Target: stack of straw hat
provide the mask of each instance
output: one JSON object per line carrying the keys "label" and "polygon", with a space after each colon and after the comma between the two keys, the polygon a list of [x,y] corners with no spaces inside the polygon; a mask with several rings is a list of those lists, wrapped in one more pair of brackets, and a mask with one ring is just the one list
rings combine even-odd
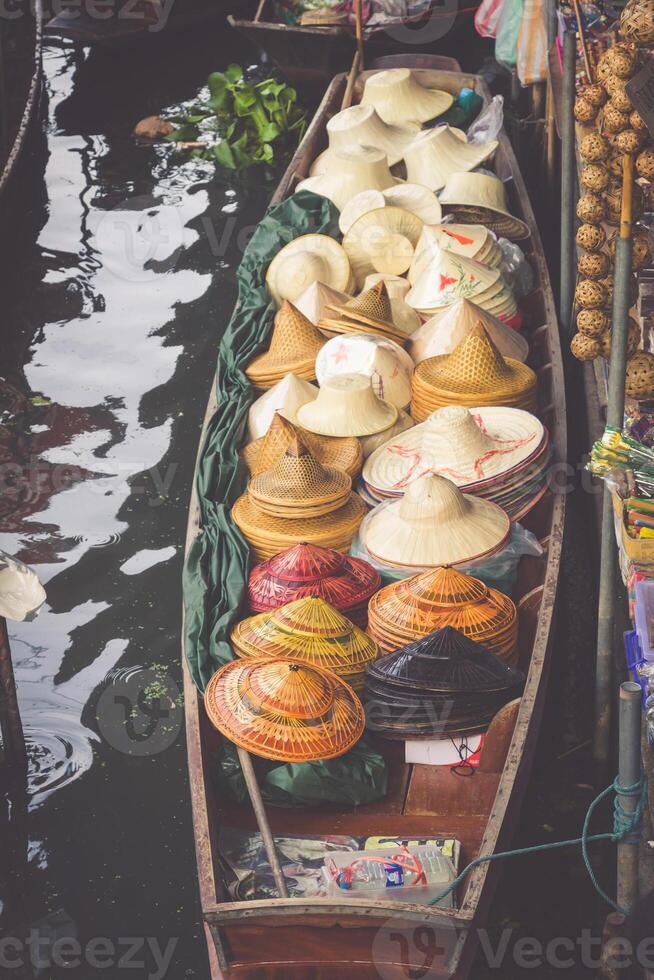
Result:
{"label": "stack of straw hat", "polygon": [[[536,407],[536,375],[530,368],[516,360],[502,356],[482,325],[478,324],[450,354],[429,358],[417,365],[412,380],[412,396],[411,413],[415,421],[423,421],[438,408],[448,405],[462,405],[470,407],[482,405],[490,406],[497,405],[518,408],[533,412]],[[306,405],[300,411],[308,410]]]}
{"label": "stack of straw hat", "polygon": [[301,543],[256,566],[250,573],[248,588],[248,601],[252,613],[267,612],[299,599],[311,596],[319,597],[362,629],[367,626],[367,607],[369,599],[381,586],[381,576],[366,560],[344,555],[336,550]]}
{"label": "stack of straw hat", "polygon": [[442,209],[436,194],[421,184],[402,183],[382,190],[367,190],[361,192],[351,199],[341,212],[339,219],[339,228],[344,236],[358,219],[369,212],[389,207],[399,208],[411,212],[426,225],[437,225],[442,219]]}
{"label": "stack of straw hat", "polygon": [[316,327],[322,318],[329,315],[330,310],[335,306],[340,306],[348,302],[350,296],[346,293],[336,290],[321,282],[312,282],[295,302],[296,308]]}
{"label": "stack of straw hat", "polygon": [[501,269],[504,259],[504,255],[496,237],[489,229],[481,225],[447,224],[424,225],[415,250],[414,257],[406,277],[412,285],[416,283],[424,271],[441,250],[448,250],[489,267]]}
{"label": "stack of straw hat", "polygon": [[451,627],[444,627],[372,663],[366,670],[365,696],[367,727],[385,738],[418,738],[471,733],[485,729],[501,707],[519,694],[524,682],[524,673],[502,662],[486,648]]}
{"label": "stack of straw hat", "polygon": [[303,762],[337,757],[352,748],[363,734],[365,718],[360,700],[351,688],[334,673],[302,662],[278,658],[262,660],[236,660],[225,665],[211,679],[204,694],[204,705],[210,722],[231,742],[262,758],[282,762]]}
{"label": "stack of straw hat", "polygon": [[297,190],[307,190],[327,198],[341,211],[353,197],[365,190],[383,190],[399,182],[390,171],[387,157],[384,151],[371,146],[362,145],[336,149],[330,152],[325,160],[325,169],[320,173],[305,179],[298,184]]}
{"label": "stack of straw hat", "polygon": [[422,84],[425,77],[406,68],[394,68],[377,72],[367,77],[360,104],[373,106],[383,121],[391,125],[406,125],[407,121],[422,124],[443,114],[453,105],[454,98],[450,93]]}
{"label": "stack of straw hat", "polygon": [[291,602],[276,609],[251,616],[238,623],[231,632],[230,641],[237,655],[244,658],[285,657],[305,662],[311,665],[331,670],[356,689],[363,685],[365,666],[379,656],[377,644],[362,630],[320,597],[308,596]]}
{"label": "stack of straw hat", "polygon": [[262,561],[299,542],[314,543],[344,551],[348,549],[364,513],[364,506],[356,494],[351,491],[351,479],[345,472],[321,465],[311,454],[298,433],[284,454],[271,469],[252,480],[246,493],[237,499],[232,509],[232,518],[252,549],[255,560]]}
{"label": "stack of straw hat", "polygon": [[327,123],[328,148],[315,159],[310,169],[310,177],[329,172],[335,151],[342,149],[348,150],[353,147],[366,146],[382,151],[386,155],[389,168],[399,163],[407,146],[415,137],[419,131],[418,124],[394,125],[385,123],[379,116],[373,106],[358,104],[342,110],[334,115]]}
{"label": "stack of straw hat", "polygon": [[297,377],[290,372],[279,382],[254,401],[248,412],[247,437],[251,442],[265,436],[272,423],[276,413],[287,419],[293,420],[298,409],[304,404],[316,398],[318,394],[318,387]]}
{"label": "stack of straw hat", "polygon": [[451,353],[470,333],[478,324],[482,324],[502,355],[522,362],[526,361],[529,351],[528,341],[515,330],[497,318],[489,314],[470,300],[461,299],[427,321],[413,333],[407,349],[416,365],[427,358]]}
{"label": "stack of straw hat", "polygon": [[286,299],[275,317],[269,349],[251,360],[245,369],[245,373],[252,384],[259,388],[271,388],[290,373],[303,380],[310,381],[315,379],[315,358],[326,341],[314,325]]}
{"label": "stack of straw hat", "polygon": [[405,302],[425,315],[433,315],[461,299],[469,299],[493,315],[503,320],[511,320],[517,315],[517,304],[513,292],[497,268],[492,268],[448,250],[440,250],[432,253],[428,263],[424,264],[420,276],[407,294]]}
{"label": "stack of straw hat", "polygon": [[253,478],[262,474],[278,463],[299,435],[314,458],[326,467],[344,471],[354,480],[359,474],[363,463],[363,453],[358,439],[352,437],[344,438],[317,436],[305,430],[301,430],[281,415],[276,413],[266,435],[246,445],[240,454]]}
{"label": "stack of straw hat", "polygon": [[480,643],[506,663],[514,665],[517,658],[517,610],[511,599],[499,591],[489,588],[481,581],[455,569],[443,567],[386,586],[371,598],[368,609],[369,617],[368,631],[384,652],[392,652],[444,626],[451,626]]}
{"label": "stack of straw hat", "polygon": [[382,503],[364,518],[360,531],[360,539],[367,553],[380,565],[394,571],[416,571],[435,566],[464,564],[494,555],[505,547],[509,537],[511,522],[506,512],[494,502],[464,493],[449,479],[436,475],[424,475],[413,481],[399,500]]}
{"label": "stack of straw hat", "polygon": [[363,473],[366,491],[376,501],[401,497],[413,482],[426,474],[437,473],[447,477],[465,492],[499,504],[515,522],[534,506],[546,491],[549,456],[549,440],[547,430],[535,416],[522,410],[502,407],[481,407],[470,410],[461,406],[448,406],[436,411],[423,422],[386,443],[367,459]]}
{"label": "stack of straw hat", "polygon": [[320,435],[341,436],[362,436],[371,435],[389,428],[397,422],[399,409],[375,395],[370,377],[357,374],[344,374],[328,378],[320,388],[318,398],[313,402],[305,404],[297,413],[297,421],[302,427]]}
{"label": "stack of straw hat", "polygon": [[315,368],[318,382],[321,386],[329,378],[346,372],[370,376],[375,394],[398,408],[407,408],[411,399],[411,378],[414,367],[413,361],[404,349],[394,342],[379,336],[365,333],[347,336],[337,336],[327,342],[318,355]]}
{"label": "stack of straw hat", "polygon": [[352,287],[351,271],[348,258],[341,245],[333,238],[328,235],[316,234],[307,234],[295,238],[281,249],[270,262],[266,275],[266,284],[275,304],[279,307],[285,298],[293,302],[314,282],[321,282],[340,292],[349,293]]}
{"label": "stack of straw hat", "polygon": [[422,220],[415,214],[405,208],[388,206],[365,212],[353,222],[344,236],[342,245],[350,264],[356,287],[361,290],[366,277],[375,272],[385,274],[402,275],[409,269],[423,226]]}
{"label": "stack of straw hat", "polygon": [[474,170],[493,155],[499,144],[496,140],[481,144],[469,143],[465,133],[446,124],[437,128],[429,129],[416,136],[406,147],[403,154],[406,166],[407,178],[410,182],[423,185],[435,192],[444,188],[451,174]]}
{"label": "stack of straw hat", "polygon": [[444,189],[439,196],[445,212],[453,215],[456,221],[467,224],[483,224],[500,236],[516,241],[530,237],[530,230],[525,222],[510,213],[504,185],[500,179],[493,174],[473,173],[455,173],[450,176]]}
{"label": "stack of straw hat", "polygon": [[393,311],[385,282],[381,280],[374,286],[343,305],[335,305],[330,316],[322,318],[319,323],[320,330],[332,334],[357,334],[361,333],[377,335],[402,344],[408,339],[407,334],[393,322]]}
{"label": "stack of straw hat", "polygon": [[387,274],[373,273],[366,277],[363,287],[363,293],[376,286],[381,282],[385,283],[391,306],[392,322],[404,335],[411,336],[420,327],[421,321],[419,316],[405,301],[406,294],[410,288],[410,284],[405,277]]}

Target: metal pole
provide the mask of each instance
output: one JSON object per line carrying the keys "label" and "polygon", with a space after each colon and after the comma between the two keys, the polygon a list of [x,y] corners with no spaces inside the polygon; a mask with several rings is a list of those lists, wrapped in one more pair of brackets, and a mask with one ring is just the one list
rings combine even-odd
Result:
{"label": "metal pole", "polygon": [[288,898],[288,891],[281,867],[256,776],[249,753],[244,749],[237,746],[238,757],[241,765],[250,798],[272,872],[277,890],[280,898]]}
{"label": "metal pole", "polygon": [[[632,786],[639,781],[641,772],[640,746],[641,742],[641,689],[639,684],[630,681],[621,683],[619,697],[619,781],[622,786]],[[617,852],[617,905],[627,910],[631,910],[638,896],[638,868],[639,840],[633,841],[626,839],[618,843]],[[620,798],[623,809],[628,813],[633,813],[637,809],[638,799],[634,796],[624,796]]]}
{"label": "metal pole", "polygon": [[5,617],[0,617],[0,729],[2,736],[3,749],[7,763],[12,767],[14,774],[23,775],[27,773],[28,767],[28,759],[19,709],[9,641]]}
{"label": "metal pole", "polygon": [[576,188],[575,128],[573,111],[575,96],[576,44],[574,32],[566,32],[564,36],[563,55],[561,160],[561,222],[559,317],[562,332],[568,340],[572,334],[572,314],[575,284],[575,210]]}

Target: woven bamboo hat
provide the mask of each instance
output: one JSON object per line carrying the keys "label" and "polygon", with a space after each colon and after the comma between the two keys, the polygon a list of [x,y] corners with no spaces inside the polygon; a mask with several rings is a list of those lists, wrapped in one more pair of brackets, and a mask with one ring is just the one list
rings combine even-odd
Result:
{"label": "woven bamboo hat", "polygon": [[300,543],[257,566],[250,572],[248,588],[248,602],[253,613],[265,612],[302,598],[316,595],[347,616],[350,621],[363,628],[367,625],[367,604],[371,596],[381,587],[381,576],[369,563],[361,559],[344,555],[334,550],[304,543]]}
{"label": "woven bamboo hat", "polygon": [[247,436],[249,440],[255,440],[264,436],[269,429],[276,413],[290,420],[294,420],[297,409],[303,404],[316,398],[318,394],[318,387],[299,378],[290,373],[256,400],[251,406],[248,413]]}
{"label": "woven bamboo hat", "polygon": [[333,671],[355,687],[362,682],[365,666],[379,655],[377,644],[362,630],[320,597],[310,596],[298,599],[276,609],[257,614],[238,623],[231,632],[230,640],[237,655],[241,657],[282,657],[295,659]]}
{"label": "woven bamboo hat", "polygon": [[341,374],[362,374],[370,377],[375,394],[398,408],[406,408],[411,400],[411,376],[413,372],[413,362],[404,349],[392,341],[372,334],[355,334],[357,335],[335,337],[327,342],[316,361],[316,374],[320,386],[329,378]]}
{"label": "woven bamboo hat", "polygon": [[530,236],[530,230],[527,224],[514,216],[509,212],[505,188],[501,180],[494,175],[477,173],[455,173],[450,176],[444,189],[439,196],[445,211],[454,214],[456,220],[462,223],[484,224],[498,235],[514,240],[520,240]]}
{"label": "woven bamboo hat", "polygon": [[451,353],[470,333],[478,323],[482,324],[502,355],[524,362],[529,355],[529,345],[525,338],[498,318],[492,316],[468,299],[461,299],[426,321],[412,336],[407,349],[416,365],[427,358]]}
{"label": "woven bamboo hat", "polygon": [[400,276],[388,275],[374,273],[367,276],[364,282],[362,294],[383,282],[386,287],[391,307],[391,316],[394,326],[399,329],[402,333],[410,336],[418,329],[421,323],[419,315],[405,301],[405,297],[410,287],[408,281]]}
{"label": "woven bamboo hat", "polygon": [[369,604],[369,632],[384,652],[391,652],[444,626],[451,626],[470,638],[482,644],[506,663],[514,664],[517,658],[517,610],[511,599],[499,591],[490,588],[478,579],[452,568],[442,567],[397,582],[383,588],[372,597]]}
{"label": "woven bamboo hat", "polygon": [[274,325],[268,350],[252,359],[245,369],[246,376],[256,387],[269,388],[276,384],[290,372],[307,381],[315,380],[315,358],[326,341],[315,326],[288,301],[284,300],[275,317]]}
{"label": "woven bamboo hat", "polygon": [[442,210],[438,198],[432,191],[422,185],[407,183],[401,183],[382,191],[372,190],[363,191],[350,200],[341,213],[339,220],[339,228],[344,236],[355,222],[366,213],[386,207],[398,207],[410,212],[427,225],[438,224],[442,219]]}
{"label": "woven bamboo hat", "polygon": [[323,283],[317,281],[310,284],[297,299],[294,305],[314,326],[318,326],[320,320],[329,314],[330,309],[335,305],[342,305],[348,301],[350,297],[347,293],[336,290]]}
{"label": "woven bamboo hat", "polygon": [[406,124],[407,120],[424,123],[441,115],[453,105],[454,98],[451,94],[421,84],[419,77],[407,68],[395,68],[377,72],[366,79],[361,101],[362,105],[372,105],[383,120],[390,124]]}
{"label": "woven bamboo hat", "polygon": [[[310,169],[310,176],[329,172],[333,164],[332,158],[334,151],[341,149],[349,150],[353,147],[368,146],[381,151],[386,155],[389,167],[395,165],[402,159],[405,149],[419,131],[418,124],[398,125],[389,125],[380,118],[373,106],[367,105],[354,105],[339,112],[328,121],[327,128],[329,147],[316,158]],[[340,165],[337,160],[336,167]]]}
{"label": "woven bamboo hat", "polygon": [[536,376],[530,368],[516,360],[503,357],[481,323],[474,327],[452,353],[427,359],[417,366],[412,379],[413,394],[411,412],[416,421],[422,421],[436,409],[449,405],[503,405],[532,411],[536,406]]}
{"label": "woven bamboo hat", "polygon": [[424,264],[420,275],[407,294],[406,300],[409,305],[418,310],[438,310],[448,306],[460,299],[470,299],[476,302],[476,296],[494,297],[503,281],[499,269],[487,266],[446,249],[439,249],[431,253],[429,262]]}
{"label": "woven bamboo hat", "polygon": [[248,661],[238,660],[226,664],[211,679],[204,694],[204,702],[209,720],[229,740],[257,756],[277,761],[296,762],[333,758],[343,754],[357,742],[363,733],[365,718],[360,700],[350,687],[332,672],[297,661],[267,659]]}
{"label": "woven bamboo hat", "polygon": [[231,511],[232,517],[251,549],[254,562],[261,562],[300,542],[315,544],[345,552],[349,550],[354,536],[366,511],[365,505],[356,493],[351,493],[345,505],[323,516],[295,519],[273,517],[262,511],[246,493],[237,499]]}
{"label": "woven bamboo hat", "polygon": [[350,264],[357,288],[361,289],[366,277],[373,272],[400,275],[407,271],[411,264],[416,246],[424,223],[413,213],[403,208],[395,207],[384,207],[364,214],[354,222],[343,239],[343,246]]}
{"label": "woven bamboo hat", "polygon": [[411,266],[407,274],[408,280],[413,286],[433,260],[443,250],[449,250],[468,259],[472,259],[489,267],[501,269],[504,257],[496,237],[493,232],[481,225],[443,224],[424,226],[417,244]]}
{"label": "woven bamboo hat", "polygon": [[276,412],[269,428],[265,435],[247,445],[240,454],[252,477],[264,473],[278,462],[299,434],[315,459],[325,466],[341,470],[353,479],[359,475],[363,461],[363,453],[358,439],[318,436],[305,430],[301,430]]}
{"label": "woven bamboo hat", "polygon": [[331,27],[348,24],[349,15],[346,10],[342,11],[332,7],[320,7],[318,8],[306,10],[301,14],[299,22],[301,26]]}
{"label": "woven bamboo hat", "polygon": [[383,151],[369,146],[359,146],[335,150],[330,153],[327,163],[328,167],[326,172],[305,179],[298,184],[297,190],[308,190],[328,198],[341,211],[349,201],[363,190],[383,190],[399,182],[391,173],[386,155]]}
{"label": "woven bamboo hat", "polygon": [[322,435],[357,436],[369,435],[386,429],[396,422],[399,409],[375,395],[370,377],[358,374],[344,374],[327,379],[321,388],[315,403],[306,404],[298,411],[298,422],[308,430]]}
{"label": "woven bamboo hat", "polygon": [[417,184],[422,184],[434,191],[442,189],[446,184],[451,174],[473,170],[491,157],[499,145],[497,140],[481,144],[469,143],[464,133],[449,126],[445,125],[421,133],[413,139],[406,148],[404,154],[408,181]]}
{"label": "woven bamboo hat", "polygon": [[504,547],[509,536],[511,523],[507,514],[494,503],[462,493],[452,481],[437,475],[424,475],[412,482],[401,499],[375,509],[364,522],[361,529],[361,536],[365,548],[378,561],[398,566],[419,568],[432,566],[462,564],[496,553]]}
{"label": "woven bamboo hat", "polygon": [[328,235],[309,234],[298,237],[287,244],[273,257],[266,274],[266,286],[278,307],[285,298],[293,302],[302,294],[311,283],[319,281],[341,292],[350,292],[351,274],[348,258],[341,245]]}
{"label": "woven bamboo hat", "polygon": [[333,307],[331,316],[323,318],[318,325],[324,334],[375,334],[402,344],[408,339],[407,335],[393,320],[393,309],[385,282],[382,278],[376,285],[362,292],[342,306]]}

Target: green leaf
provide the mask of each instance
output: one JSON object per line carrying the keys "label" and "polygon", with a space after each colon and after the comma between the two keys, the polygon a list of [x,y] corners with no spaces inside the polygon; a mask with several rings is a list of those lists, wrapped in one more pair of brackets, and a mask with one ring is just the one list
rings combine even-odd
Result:
{"label": "green leaf", "polygon": [[192,142],[198,140],[199,132],[197,125],[183,125],[167,135],[167,139],[172,142]]}
{"label": "green leaf", "polygon": [[227,68],[224,74],[230,82],[237,82],[243,79],[243,71],[242,67],[236,64],[232,63]]}

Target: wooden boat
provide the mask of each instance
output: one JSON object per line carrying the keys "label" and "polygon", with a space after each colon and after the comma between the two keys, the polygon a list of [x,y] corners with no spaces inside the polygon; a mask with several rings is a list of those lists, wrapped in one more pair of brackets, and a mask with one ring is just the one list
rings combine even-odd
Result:
{"label": "wooden boat", "polygon": [[3,19],[0,29],[0,40],[3,56],[0,60],[1,91],[4,104],[0,106],[0,199],[7,199],[9,188],[14,182],[19,163],[38,116],[42,87],[42,12],[40,0],[36,0],[33,8],[27,3],[21,4],[21,16]]}
{"label": "wooden boat", "polygon": [[[500,863],[476,866],[461,886],[452,909],[396,902],[341,898],[232,901],[221,881],[217,840],[219,828],[226,826],[257,830],[250,806],[235,804],[217,794],[212,777],[212,760],[221,737],[210,725],[185,663],[185,697],[188,755],[202,911],[208,942],[213,980],[330,980],[339,975],[360,980],[417,976],[466,978],[476,951],[477,930],[486,921]],[[273,833],[322,835],[343,834],[424,836],[453,835],[462,843],[462,866],[474,859],[510,847],[534,755],[545,698],[564,521],[565,495],[549,492],[524,522],[538,536],[546,550],[543,558],[522,558],[514,597],[520,610],[519,659],[528,676],[522,698],[502,708],[490,726],[477,773],[471,778],[456,778],[448,768],[405,765],[400,746],[378,742],[389,766],[389,793],[381,803],[357,808],[267,809]],[[531,239],[525,244],[536,278],[536,287],[525,303],[531,364],[538,373],[542,417],[550,429],[555,461],[566,460],[566,416],[561,352],[554,303],[538,230],[518,166],[506,135],[501,135],[495,170],[509,185],[513,211],[531,226]],[[325,123],[340,107],[346,81],[342,75],[335,78],[275,194],[275,203],[289,194],[326,143]],[[425,81],[455,93],[467,85],[488,101],[489,93],[479,76],[427,70]],[[187,543],[200,532],[198,499],[192,496]],[[405,59],[408,66],[426,62],[423,55]],[[216,404],[212,395],[206,415],[209,420]]]}

